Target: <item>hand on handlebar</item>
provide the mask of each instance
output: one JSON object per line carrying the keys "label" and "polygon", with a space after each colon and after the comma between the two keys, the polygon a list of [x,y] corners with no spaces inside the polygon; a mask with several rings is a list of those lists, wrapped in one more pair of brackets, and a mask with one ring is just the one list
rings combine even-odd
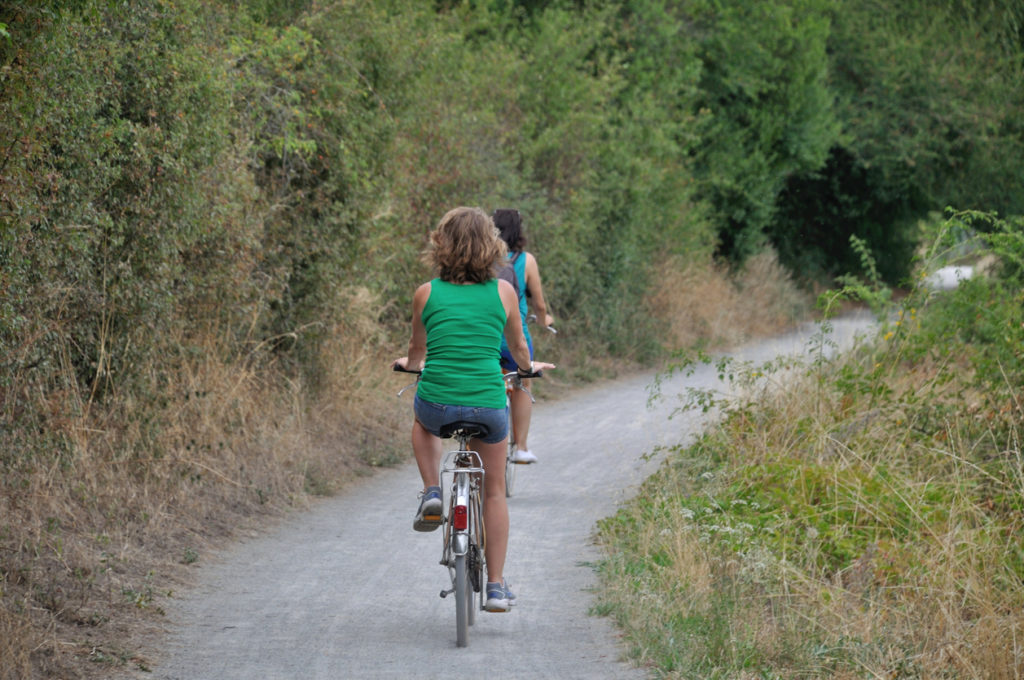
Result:
{"label": "hand on handlebar", "polygon": [[408,366],[408,357],[401,357],[393,361],[392,366],[392,370],[399,372],[413,373],[417,374],[421,373],[422,369],[410,369]]}
{"label": "hand on handlebar", "polygon": [[532,364],[533,372],[539,372],[545,370],[555,369],[556,365],[551,363],[534,361]]}
{"label": "hand on handlebar", "polygon": [[524,370],[521,366],[515,371],[505,374],[506,378],[514,375],[518,380],[542,377],[543,371],[556,368],[555,364],[544,362],[532,361],[528,370]]}

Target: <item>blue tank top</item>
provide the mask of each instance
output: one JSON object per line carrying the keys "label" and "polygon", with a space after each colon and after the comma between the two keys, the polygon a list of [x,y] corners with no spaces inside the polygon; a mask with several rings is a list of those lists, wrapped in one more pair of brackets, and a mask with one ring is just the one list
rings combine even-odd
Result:
{"label": "blue tank top", "polygon": [[[519,251],[519,258],[514,257],[518,254],[512,251],[508,256],[513,265],[519,286],[519,308],[522,325],[523,333],[528,343],[532,345],[532,339],[528,329],[527,319],[528,309],[526,295],[526,253],[523,251]],[[501,341],[501,351],[506,352],[509,350],[507,342],[503,334]]]}

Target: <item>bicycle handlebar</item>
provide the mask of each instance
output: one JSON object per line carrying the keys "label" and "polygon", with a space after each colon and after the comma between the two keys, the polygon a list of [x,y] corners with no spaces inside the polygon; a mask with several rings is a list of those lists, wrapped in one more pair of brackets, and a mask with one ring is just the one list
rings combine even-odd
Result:
{"label": "bicycle handlebar", "polygon": [[[521,373],[517,371],[508,372],[504,374],[504,378],[507,379],[513,377],[517,377],[522,379],[539,378],[543,376],[543,370],[538,370],[538,371],[527,373]],[[413,370],[403,367],[397,363],[392,365],[392,369],[394,372],[407,373],[417,375],[421,375],[423,370]]]}
{"label": "bicycle handlebar", "polygon": [[537,371],[525,373],[517,371],[513,371],[502,374],[507,381],[510,378],[527,379],[543,377],[543,370],[537,370]]}
{"label": "bicycle handlebar", "polygon": [[[537,322],[537,315],[532,313],[527,316],[527,322]],[[559,332],[551,325],[546,325],[544,328],[553,334],[557,334]]]}
{"label": "bicycle handlebar", "polygon": [[[522,379],[539,378],[543,377],[543,370],[534,371],[526,374],[520,373],[518,370],[509,372],[503,374],[503,378],[507,383],[511,383],[514,389],[518,389],[527,393],[532,401],[534,400],[533,396],[522,384]],[[416,381],[407,385],[398,392],[399,398],[406,391],[417,384],[422,373],[422,369],[418,370],[411,370],[396,363],[391,365],[394,372],[413,374],[417,376]]]}

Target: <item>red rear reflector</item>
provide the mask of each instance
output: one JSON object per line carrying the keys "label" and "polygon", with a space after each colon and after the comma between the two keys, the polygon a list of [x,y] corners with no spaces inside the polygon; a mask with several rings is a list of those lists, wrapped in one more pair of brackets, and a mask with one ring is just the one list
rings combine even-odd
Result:
{"label": "red rear reflector", "polygon": [[459,505],[454,508],[453,527],[457,530],[465,530],[468,526],[468,515],[467,506]]}

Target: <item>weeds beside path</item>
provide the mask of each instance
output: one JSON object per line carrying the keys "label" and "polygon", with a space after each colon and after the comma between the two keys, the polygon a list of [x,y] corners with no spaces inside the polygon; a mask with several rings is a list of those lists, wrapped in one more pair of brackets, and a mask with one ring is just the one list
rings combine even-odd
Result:
{"label": "weeds beside path", "polygon": [[958,677],[1019,678],[1024,674],[1024,475],[1021,448],[1022,376],[1020,287],[995,280],[966,282],[942,299],[917,290],[905,299],[876,341],[835,361],[814,361],[794,366],[728,366],[751,390],[729,403],[698,393],[694,405],[715,404],[723,413],[721,424],[694,442],[679,442],[632,502],[601,524],[599,536],[606,553],[601,566],[601,610],[621,625],[634,661],[654,668],[657,677],[752,678]]}

